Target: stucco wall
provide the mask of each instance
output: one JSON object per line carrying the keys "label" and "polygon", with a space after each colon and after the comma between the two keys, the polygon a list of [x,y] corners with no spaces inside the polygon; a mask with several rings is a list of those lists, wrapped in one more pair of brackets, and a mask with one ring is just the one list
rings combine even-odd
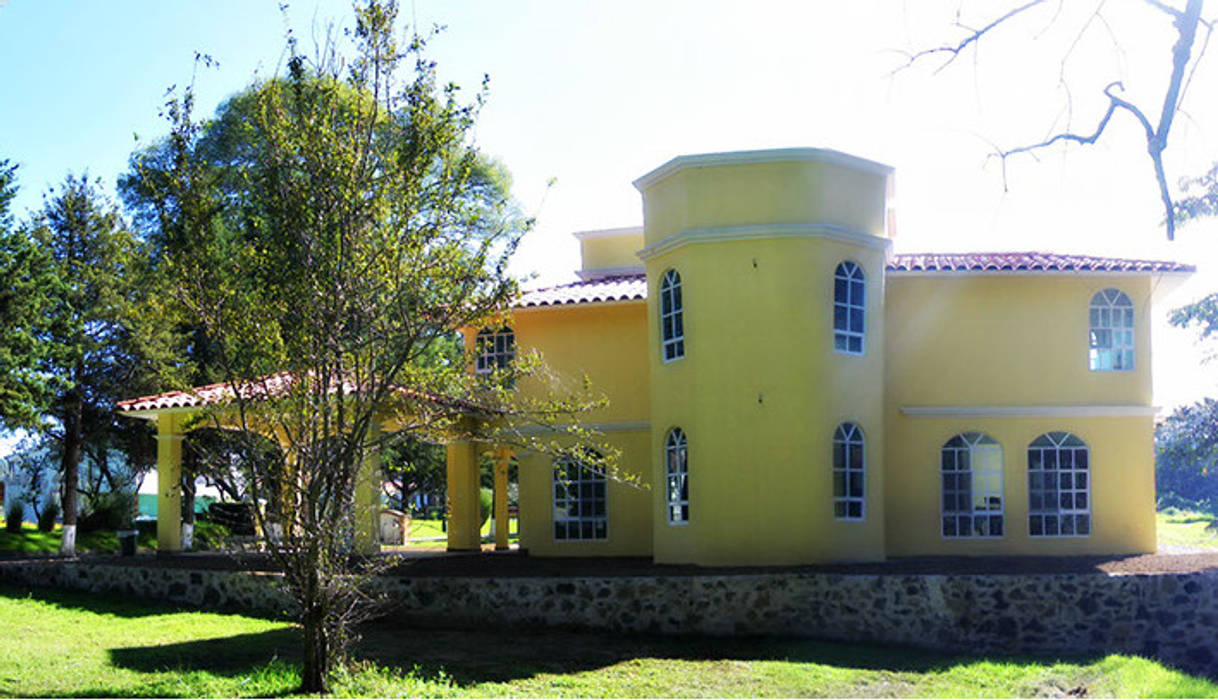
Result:
{"label": "stucco wall", "polygon": [[[1218,639],[1211,632],[1218,623],[1218,572],[1135,577],[1092,574],[1032,575],[850,575],[809,573],[651,577],[556,578],[383,578],[384,591],[399,604],[394,614],[413,623],[473,627],[526,625],[669,634],[749,635],[779,634],[847,641],[888,643],[980,654],[1027,653],[1031,654],[1128,653],[1151,656],[1193,672],[1218,675]],[[276,576],[216,571],[195,571],[47,561],[0,563],[0,583],[120,592],[203,607],[239,607],[278,615],[288,609],[287,599],[273,586]]]}

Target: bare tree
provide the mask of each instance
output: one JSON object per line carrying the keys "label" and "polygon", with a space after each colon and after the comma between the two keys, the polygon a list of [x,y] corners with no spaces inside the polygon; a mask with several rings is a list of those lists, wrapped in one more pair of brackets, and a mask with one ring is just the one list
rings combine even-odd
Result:
{"label": "bare tree", "polygon": [[[993,155],[1001,159],[1005,184],[1007,159],[1017,155],[1033,155],[1037,152],[1061,144],[1095,145],[1105,134],[1115,115],[1122,114],[1134,120],[1143,132],[1146,150],[1158,188],[1168,240],[1174,239],[1178,213],[1169,187],[1163,157],[1176,116],[1180,112],[1197,67],[1203,60],[1216,20],[1203,18],[1204,0],[1184,0],[1182,7],[1167,0],[1142,0],[1150,19],[1169,21],[1174,29],[1176,39],[1165,59],[1164,68],[1167,73],[1167,85],[1160,105],[1140,104],[1127,97],[1125,85],[1120,81],[1110,81],[1099,89],[1107,105],[1090,130],[1075,130],[1069,125],[1040,141],[1009,148],[997,148]],[[963,3],[957,10],[954,27],[962,33],[959,40],[910,53],[904,51],[904,60],[894,73],[921,63],[939,59],[935,72],[944,70],[964,54],[976,51],[979,44],[1012,23],[1032,18],[1038,11],[1051,14],[1048,19],[1050,23],[1058,21],[1066,0],[1031,0],[1004,11],[993,11],[992,18],[978,26],[962,19]],[[1086,32],[1096,27],[1112,31],[1104,14],[1111,0],[1094,0],[1091,11],[1086,17],[1062,59],[1062,67]]]}

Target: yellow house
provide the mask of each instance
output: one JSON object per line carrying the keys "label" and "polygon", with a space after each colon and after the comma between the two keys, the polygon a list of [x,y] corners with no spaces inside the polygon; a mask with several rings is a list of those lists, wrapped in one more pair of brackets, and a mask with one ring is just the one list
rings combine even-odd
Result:
{"label": "yellow house", "polygon": [[[577,233],[583,256],[578,282],[524,293],[508,327],[466,331],[467,344],[479,353],[476,371],[486,371],[534,349],[558,376],[588,376],[610,403],[585,421],[621,450],[620,468],[636,474],[644,487],[614,481],[578,463],[555,464],[539,454],[518,454],[520,546],[536,556],[652,556],[657,563],[768,565],[877,560],[895,556],[1119,554],[1153,552],[1156,543],[1150,326],[1152,302],[1194,268],[1176,263],[1041,253],[893,254],[888,207],[892,170],[884,165],[830,150],[800,148],[677,157],[635,181],[643,202],[643,227]],[[475,549],[479,447],[458,443],[449,446],[450,549]],[[506,453],[499,453],[496,481],[506,484]],[[128,406],[156,418],[155,402]],[[500,487],[495,510],[507,512]],[[525,380],[517,391],[538,390]]]}

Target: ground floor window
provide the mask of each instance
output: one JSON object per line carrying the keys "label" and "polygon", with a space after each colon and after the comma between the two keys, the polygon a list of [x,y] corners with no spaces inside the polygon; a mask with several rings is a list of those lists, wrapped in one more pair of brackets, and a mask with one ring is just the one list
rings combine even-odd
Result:
{"label": "ground floor window", "polygon": [[941,533],[944,537],[959,538],[991,538],[1002,537],[1004,533],[1003,470],[1001,446],[994,438],[981,433],[971,432],[957,435],[946,442],[941,450],[941,473],[942,501]]}
{"label": "ground floor window", "polygon": [[1030,444],[1028,451],[1029,535],[1035,537],[1056,537],[1089,536],[1091,532],[1089,487],[1089,450],[1085,442],[1076,436],[1066,432],[1050,432],[1039,437]]}
{"label": "ground floor window", "polygon": [[602,540],[607,538],[607,486],[605,476],[573,458],[563,457],[556,462],[554,473],[554,536],[556,540]]}
{"label": "ground floor window", "polygon": [[667,485],[667,500],[668,520],[669,524],[683,524],[688,522],[690,517],[690,505],[688,475],[688,453],[686,436],[680,428],[674,428],[670,432],[666,441],[665,454]]}
{"label": "ground floor window", "polygon": [[854,423],[843,423],[836,429],[833,442],[833,478],[834,518],[841,520],[864,520],[865,489],[865,466],[863,433]]}

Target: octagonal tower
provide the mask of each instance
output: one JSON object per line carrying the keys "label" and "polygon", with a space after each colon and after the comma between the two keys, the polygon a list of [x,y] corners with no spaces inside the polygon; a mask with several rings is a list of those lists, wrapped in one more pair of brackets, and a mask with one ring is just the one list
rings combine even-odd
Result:
{"label": "octagonal tower", "polygon": [[[800,563],[882,559],[884,555],[883,486],[884,266],[891,247],[886,228],[886,201],[891,167],[826,149],[785,149],[678,157],[635,181],[644,203],[644,250],[649,292],[652,450],[654,455],[654,554],[656,562],[725,565]],[[670,459],[665,455],[676,427],[684,434],[688,455],[688,490],[669,493]],[[834,463],[834,435],[842,424],[853,424],[862,436],[862,465]]]}

